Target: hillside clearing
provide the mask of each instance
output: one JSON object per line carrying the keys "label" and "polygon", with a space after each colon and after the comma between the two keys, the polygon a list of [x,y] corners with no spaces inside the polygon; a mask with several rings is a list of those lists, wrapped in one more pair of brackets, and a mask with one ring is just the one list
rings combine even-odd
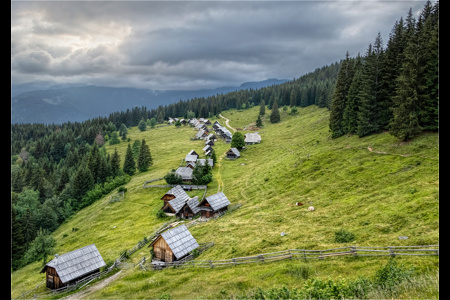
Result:
{"label": "hillside clearing", "polygon": [[[213,260],[293,249],[323,249],[353,245],[370,246],[439,244],[439,142],[437,133],[425,133],[408,143],[400,143],[386,132],[362,138],[355,136],[345,136],[334,140],[329,137],[328,126],[329,110],[314,106],[299,109],[298,117],[281,112],[282,122],[275,124],[265,123],[259,132],[262,138],[261,144],[247,146],[247,150],[241,151],[242,157],[234,161],[221,159],[213,170],[213,182],[208,185],[207,196],[222,190],[232,203],[243,203],[241,208],[218,219],[191,227],[190,231],[200,244],[213,241],[216,245],[202,254],[199,259]],[[189,140],[196,133],[190,126],[177,128],[170,126],[140,132],[137,128],[130,128],[128,136],[133,140],[145,138],[154,159],[154,165],[148,172],[135,174],[126,186],[128,190],[123,201],[109,203],[109,195],[82,210],[58,228],[53,234],[57,242],[55,253],[64,253],[94,242],[108,265],[124,250],[132,248],[136,243],[166,222],[155,217],[162,204],[161,196],[168,190],[158,188],[142,189],[143,181],[162,176],[179,165],[181,160],[191,149],[202,150],[204,141]],[[144,272],[137,269],[124,271],[123,277],[97,292],[89,295],[89,299],[126,298],[158,298],[161,294],[169,293],[172,298],[218,298],[223,288],[225,295],[258,287],[267,288],[284,285],[294,287],[304,282],[295,276],[287,276],[289,270],[309,265],[317,276],[335,276],[354,277],[365,274],[372,274],[385,259],[372,258],[356,260],[339,258],[310,264],[285,262],[277,264],[246,266],[224,270],[165,270],[161,272]],[[44,279],[39,272],[40,262],[36,262],[11,274],[12,299],[25,290],[31,289]],[[244,128],[256,119],[259,107],[240,111],[232,110],[221,112],[237,128]],[[438,267],[439,258],[400,258],[422,271]],[[335,232],[342,228],[353,233],[356,239],[350,243],[339,244],[334,241]],[[123,162],[127,143],[122,142],[118,145],[105,147],[111,153],[116,146]],[[214,147],[218,157],[229,149],[229,145],[219,140]],[[129,259],[133,263],[148,253],[148,248],[142,248]],[[206,280],[212,285],[199,290],[198,285]],[[311,204],[315,207],[314,213],[306,210]],[[304,206],[288,206],[299,201]],[[378,154],[376,150],[396,155]],[[405,235],[409,239],[398,239]]]}

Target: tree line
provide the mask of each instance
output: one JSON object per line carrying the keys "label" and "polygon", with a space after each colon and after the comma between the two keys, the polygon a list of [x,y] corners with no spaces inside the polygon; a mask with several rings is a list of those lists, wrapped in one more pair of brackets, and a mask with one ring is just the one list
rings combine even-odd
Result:
{"label": "tree line", "polygon": [[374,43],[369,45],[363,57],[359,55],[355,58],[350,58],[348,52],[342,61],[335,87],[335,91],[332,97],[329,128],[334,139],[346,134],[355,134],[361,137],[386,130],[392,135],[403,141],[411,139],[424,130],[438,131],[438,123],[439,84],[438,80],[439,64],[438,48],[439,36],[439,3],[432,4],[428,0],[416,21],[410,8],[405,21],[401,17],[392,28],[386,48],[383,44],[380,33],[376,36]]}
{"label": "tree line", "polygon": [[123,167],[117,149],[111,154],[107,153],[104,144],[109,140],[108,136],[118,131],[112,123],[103,123],[98,120],[79,123],[67,123],[60,125],[26,124],[11,124],[11,209],[12,271],[34,261],[46,257],[48,250],[45,245],[50,247],[53,243],[49,234],[72,215],[130,180],[134,172],[146,172],[152,164],[152,158],[149,147],[144,140],[134,140],[132,149],[128,138],[128,149]]}

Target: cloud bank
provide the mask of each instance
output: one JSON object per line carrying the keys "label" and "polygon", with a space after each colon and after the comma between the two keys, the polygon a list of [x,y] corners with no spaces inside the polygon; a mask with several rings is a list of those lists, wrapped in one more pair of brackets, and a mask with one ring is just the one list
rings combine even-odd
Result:
{"label": "cloud bank", "polygon": [[405,17],[410,7],[417,14],[423,7],[426,1],[292,1],[282,2],[260,1],[195,2],[187,1],[139,1],[135,2],[117,1],[12,1],[11,6],[11,83],[21,83],[39,80],[48,80],[60,83],[82,83],[112,86],[128,86],[155,89],[188,89],[211,88],[276,77],[293,79],[322,66],[342,59],[347,51],[352,55],[363,54],[379,31],[382,35],[385,45],[395,21]]}

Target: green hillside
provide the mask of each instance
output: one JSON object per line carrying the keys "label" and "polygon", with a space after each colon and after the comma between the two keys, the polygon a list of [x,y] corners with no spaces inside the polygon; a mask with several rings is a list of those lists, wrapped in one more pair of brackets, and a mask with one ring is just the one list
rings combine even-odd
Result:
{"label": "green hillside", "polygon": [[[247,146],[237,161],[221,159],[230,146],[219,140],[214,147],[219,160],[213,171],[214,181],[208,185],[208,195],[223,191],[232,204],[241,203],[242,207],[220,218],[191,227],[190,231],[199,243],[214,241],[215,245],[198,258],[216,260],[291,249],[325,249],[350,245],[371,246],[422,245],[439,244],[439,138],[437,133],[424,133],[409,142],[400,142],[386,132],[365,137],[349,136],[331,139],[329,129],[329,109],[310,106],[298,110],[298,115],[292,116],[281,109],[281,123],[269,124],[270,109],[263,120],[264,127],[259,130],[262,140],[261,144]],[[109,195],[80,211],[59,227],[53,234],[57,242],[55,251],[60,254],[94,243],[108,265],[124,250],[131,248],[167,221],[156,218],[156,213],[162,206],[161,198],[167,190],[163,188],[142,188],[144,181],[163,176],[172,169],[176,169],[191,148],[202,154],[203,142],[190,140],[197,132],[188,126],[167,126],[141,132],[136,128],[128,129],[130,140],[145,139],[150,148],[155,163],[148,172],[135,174],[126,186],[125,200],[109,203]],[[371,276],[388,258],[338,258],[311,262],[290,261],[215,269],[170,269],[156,272],[133,269],[122,271],[119,278],[103,289],[88,295],[90,299],[158,298],[169,295],[172,299],[233,297],[259,287],[264,289],[285,286],[289,288],[301,287],[305,279],[302,272],[306,267],[314,277],[323,278],[331,277],[356,278],[361,275]],[[35,262],[11,274],[11,297],[14,298],[42,282],[45,276],[39,273],[41,262]],[[259,106],[242,111],[232,110],[222,112],[223,116],[230,119],[230,126],[244,130],[256,122]],[[407,266],[415,266],[417,273],[436,272],[439,262],[438,257],[422,256],[396,258]],[[355,234],[355,240],[347,244],[336,243],[334,239],[336,230],[344,229]],[[436,298],[435,289],[414,295],[406,293],[405,298]],[[105,147],[111,154],[117,148],[123,161],[128,143]],[[134,262],[149,254],[147,246],[134,253],[128,261]],[[189,195],[200,195],[201,191],[191,191]],[[311,205],[315,207],[312,213],[306,209]],[[302,202],[304,206],[296,206],[295,202]],[[35,292],[46,290],[42,287]],[[399,236],[409,237],[400,240]],[[218,122],[225,123],[220,117]]]}

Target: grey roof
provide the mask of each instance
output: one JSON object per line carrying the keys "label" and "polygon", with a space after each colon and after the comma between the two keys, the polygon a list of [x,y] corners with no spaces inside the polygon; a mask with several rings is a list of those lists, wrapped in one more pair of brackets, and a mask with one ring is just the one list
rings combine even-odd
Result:
{"label": "grey roof", "polygon": [[214,163],[213,164],[213,159],[198,159],[197,162],[198,163],[202,166],[204,166],[205,162],[206,160],[208,164],[208,165],[212,167],[213,167]]}
{"label": "grey roof", "polygon": [[175,213],[178,213],[183,207],[186,202],[186,199],[179,197],[181,198],[175,198],[169,201],[168,202],[173,209],[174,209]]}
{"label": "grey roof", "polygon": [[215,194],[205,198],[205,199],[210,205],[213,210],[216,211],[227,206],[231,204],[230,202],[224,194],[223,192],[218,192],[220,193]]}
{"label": "grey roof", "polygon": [[187,162],[191,161],[195,162],[198,158],[198,155],[192,155],[188,154],[187,156],[186,154],[185,161]]}
{"label": "grey roof", "polygon": [[194,214],[197,214],[200,210],[199,205],[198,196],[196,196],[187,201],[187,204]]}
{"label": "grey roof", "polygon": [[[175,197],[175,199],[181,199],[185,202],[190,198],[188,194],[185,191],[180,185],[178,185],[169,190],[166,194],[174,195]],[[174,200],[173,198],[171,201]],[[170,201],[169,202],[170,204]]]}
{"label": "grey roof", "polygon": [[196,240],[192,235],[184,224],[171,229],[170,229],[162,233],[161,235],[170,248],[177,259],[179,259],[193,250],[199,247],[199,246]]}
{"label": "grey roof", "polygon": [[200,129],[195,136],[197,138],[202,138],[205,133],[206,132],[202,129]]}
{"label": "grey roof", "polygon": [[46,267],[54,267],[59,277],[63,283],[66,283],[102,267],[107,265],[106,264],[96,247],[94,243],[90,245],[86,246],[58,256],[45,265],[41,272],[45,272]]}
{"label": "grey roof", "polygon": [[175,174],[181,176],[183,180],[192,180],[192,177],[193,169],[192,169],[189,167],[180,167],[176,170]]}
{"label": "grey roof", "polygon": [[230,153],[230,151],[234,153],[236,156],[240,157],[240,152],[236,149],[238,148],[231,148],[231,149],[227,151],[227,155],[229,151]]}
{"label": "grey roof", "polygon": [[260,143],[261,139],[261,136],[256,132],[254,133],[249,133],[245,134],[245,143]]}
{"label": "grey roof", "polygon": [[198,156],[198,155],[193,149],[186,155],[194,155]]}

